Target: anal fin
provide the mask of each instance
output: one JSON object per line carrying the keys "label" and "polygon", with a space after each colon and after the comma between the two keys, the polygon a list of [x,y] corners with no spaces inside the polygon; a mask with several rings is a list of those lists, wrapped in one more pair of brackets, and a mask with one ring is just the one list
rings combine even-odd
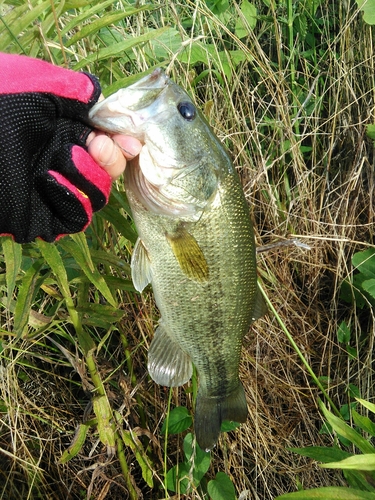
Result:
{"label": "anal fin", "polygon": [[165,326],[161,323],[156,330],[154,338],[151,343],[148,354],[148,370],[152,379],[160,385],[172,387],[183,385],[192,377],[192,363],[188,354],[183,351],[180,347],[167,332]]}

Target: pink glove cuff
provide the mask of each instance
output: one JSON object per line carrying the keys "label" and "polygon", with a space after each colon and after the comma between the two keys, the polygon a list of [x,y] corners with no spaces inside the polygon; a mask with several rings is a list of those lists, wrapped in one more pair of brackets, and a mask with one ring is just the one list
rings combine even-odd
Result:
{"label": "pink glove cuff", "polygon": [[50,93],[60,97],[77,100],[83,103],[89,103],[93,96],[95,89],[94,85],[89,76],[85,73],[81,73],[55,66],[45,61],[19,55],[0,53],[0,66],[1,70],[0,87],[0,94],[13,94],[31,92]]}

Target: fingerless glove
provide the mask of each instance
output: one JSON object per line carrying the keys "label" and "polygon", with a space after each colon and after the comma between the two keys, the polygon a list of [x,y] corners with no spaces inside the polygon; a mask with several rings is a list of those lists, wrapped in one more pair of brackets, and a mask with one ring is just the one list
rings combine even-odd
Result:
{"label": "fingerless glove", "polygon": [[92,158],[87,152],[85,144],[91,129],[85,123],[89,110],[100,97],[100,84],[94,76],[57,67],[43,61],[16,55],[0,54],[1,79],[0,86],[0,234],[12,235],[15,241],[22,243],[29,242],[38,237],[50,242],[63,235],[84,230],[91,221],[92,213],[106,205],[111,185],[111,178]]}

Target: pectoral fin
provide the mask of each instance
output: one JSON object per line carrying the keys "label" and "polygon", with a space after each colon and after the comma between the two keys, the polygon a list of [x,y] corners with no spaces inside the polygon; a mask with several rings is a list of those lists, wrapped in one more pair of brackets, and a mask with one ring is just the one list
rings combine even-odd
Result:
{"label": "pectoral fin", "polygon": [[145,287],[151,282],[151,265],[149,257],[146,249],[141,239],[139,237],[134,247],[131,259],[131,271],[133,284],[137,291],[142,292]]}
{"label": "pectoral fin", "polygon": [[167,234],[167,239],[178,262],[181,269],[188,278],[200,282],[208,281],[209,272],[208,265],[202,251],[195,238],[183,228],[172,234]]}
{"label": "pectoral fin", "polygon": [[165,325],[161,324],[156,330],[155,335],[148,352],[148,370],[152,379],[160,385],[172,387],[180,386],[186,383],[192,377],[192,365],[190,357],[186,354],[167,332]]}

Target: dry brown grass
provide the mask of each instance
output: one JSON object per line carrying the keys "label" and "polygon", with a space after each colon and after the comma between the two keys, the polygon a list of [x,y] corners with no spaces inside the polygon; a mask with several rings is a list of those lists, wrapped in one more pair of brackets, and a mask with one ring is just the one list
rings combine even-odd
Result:
{"label": "dry brown grass", "polygon": [[[244,189],[252,211],[257,243],[261,245],[294,235],[312,247],[310,251],[297,248],[282,248],[259,255],[259,274],[269,298],[317,376],[329,377],[329,394],[338,407],[348,402],[348,384],[356,384],[364,398],[373,399],[372,353],[375,323],[373,311],[364,312],[344,303],[339,297],[340,285],[352,272],[351,257],[354,252],[374,244],[374,146],[366,136],[366,125],[375,121],[373,29],[363,23],[355,8],[337,8],[336,28],[328,27],[326,51],[314,67],[301,63],[296,69],[299,85],[309,96],[309,113],[293,95],[290,68],[284,61],[277,68],[272,62],[286,56],[267,45],[267,28],[260,26],[242,49],[253,62],[238,67],[223,89],[212,72],[195,90],[200,104],[211,102],[210,121],[219,137],[229,146],[243,181]],[[52,330],[42,332],[39,337],[16,342],[8,333],[7,322],[11,314],[4,309],[2,317],[2,356],[0,360],[0,500],[27,499],[127,499],[128,495],[118,460],[109,457],[92,429],[80,453],[65,465],[58,464],[61,455],[71,442],[78,424],[93,417],[89,394],[90,382],[71,331],[59,319]],[[318,433],[323,420],[317,409],[318,391],[275,319],[269,314],[256,323],[244,340],[241,374],[247,393],[250,413],[247,423],[233,433],[222,435],[213,455],[210,478],[219,470],[225,471],[231,478],[241,499],[270,500],[282,493],[295,490],[299,482],[305,488],[343,483],[340,476],[288,451],[288,447],[332,444],[332,438]],[[121,306],[126,314],[116,330],[111,332],[97,355],[97,363],[112,406],[122,412],[126,428],[137,434],[148,448],[156,485],[162,483],[164,466],[164,440],[159,431],[167,410],[168,391],[151,382],[145,373],[147,351],[157,316],[151,297],[123,294]],[[140,499],[164,498],[165,490],[146,486],[132,451],[126,448],[127,461]],[[359,355],[357,360],[351,360],[337,342],[336,331],[342,318],[349,323],[354,334]],[[181,459],[182,437],[170,436],[167,459],[169,468]],[[172,404],[192,406],[191,397],[182,388],[173,391]],[[172,73],[189,88],[191,73],[175,61]],[[196,14],[197,30],[206,33],[209,28],[202,13],[191,4],[191,15]],[[76,369],[46,335],[67,347]],[[136,64],[139,71],[147,66],[147,61],[139,51]],[[179,4],[171,1],[169,15],[173,16]],[[312,147],[309,155],[301,152],[300,145]],[[198,499],[200,493],[194,492],[189,498]],[[133,25],[134,34],[141,29]]]}

